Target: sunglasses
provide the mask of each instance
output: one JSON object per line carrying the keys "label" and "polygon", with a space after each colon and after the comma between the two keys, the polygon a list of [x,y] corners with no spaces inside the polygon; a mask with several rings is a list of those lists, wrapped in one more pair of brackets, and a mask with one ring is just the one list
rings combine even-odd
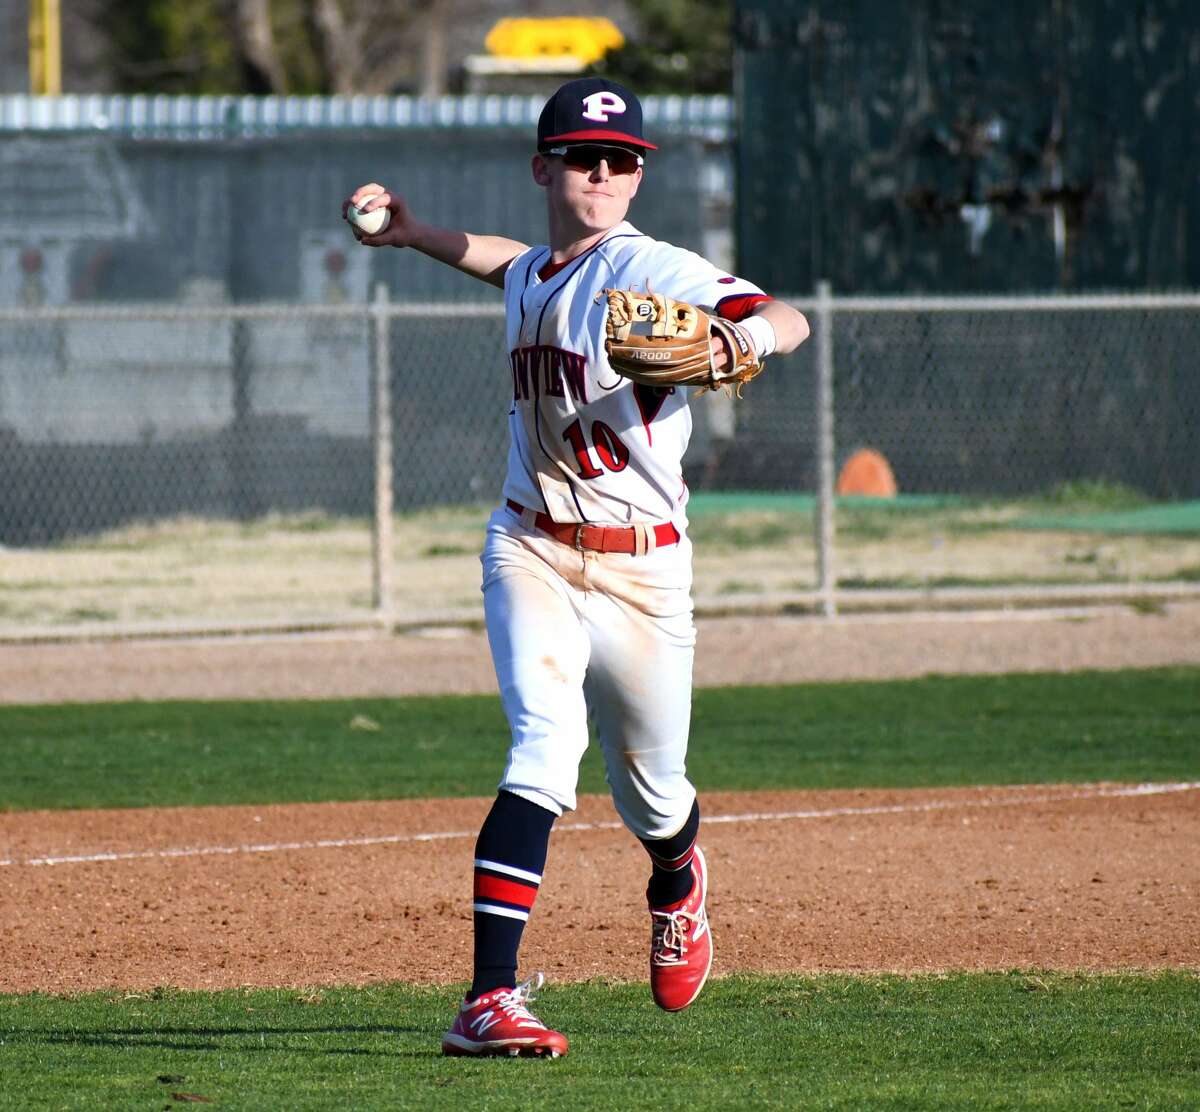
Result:
{"label": "sunglasses", "polygon": [[544,153],[561,157],[566,167],[590,173],[597,167],[602,160],[606,162],[611,173],[623,175],[631,174],[644,165],[644,158],[627,148],[588,144],[550,148]]}

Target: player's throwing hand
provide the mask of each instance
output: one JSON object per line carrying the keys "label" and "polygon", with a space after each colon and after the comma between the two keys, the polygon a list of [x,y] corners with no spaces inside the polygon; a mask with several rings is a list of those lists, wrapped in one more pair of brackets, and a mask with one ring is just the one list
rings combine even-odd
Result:
{"label": "player's throwing hand", "polygon": [[[359,188],[342,204],[342,217],[349,223],[359,241],[366,246],[383,246],[406,247],[413,245],[416,240],[416,224],[403,197],[390,193],[379,183],[370,183]],[[349,211],[352,205],[364,214],[386,208],[389,215],[389,223],[376,235],[365,235],[350,219]]]}

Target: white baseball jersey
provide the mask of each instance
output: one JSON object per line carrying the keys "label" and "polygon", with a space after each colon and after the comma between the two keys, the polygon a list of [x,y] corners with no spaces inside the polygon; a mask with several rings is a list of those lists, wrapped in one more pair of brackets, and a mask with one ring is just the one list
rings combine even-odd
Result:
{"label": "white baseball jersey", "polygon": [[600,294],[605,288],[648,289],[738,320],[767,296],[755,285],[722,271],[695,253],[647,237],[627,222],[620,223],[597,244],[543,280],[538,273],[552,258],[548,246],[532,247],[511,262],[505,276],[507,339],[513,388],[508,469],[503,496],[561,522],[627,523],[681,520],[688,497],[680,464],[693,427],[685,390],[644,387],[618,375],[609,367],[603,345],[606,304]]}

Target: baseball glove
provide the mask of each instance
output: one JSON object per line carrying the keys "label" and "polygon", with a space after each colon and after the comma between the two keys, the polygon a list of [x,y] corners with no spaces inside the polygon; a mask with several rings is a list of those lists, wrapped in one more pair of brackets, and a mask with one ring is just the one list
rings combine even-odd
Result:
{"label": "baseball glove", "polygon": [[[693,386],[705,390],[725,386],[735,388],[740,397],[741,387],[764,369],[749,335],[737,325],[687,303],[656,293],[606,288],[601,295],[608,299],[605,348],[610,365],[617,373],[636,382],[658,387]],[[714,368],[711,340],[715,337],[722,339],[730,358],[724,369]]]}

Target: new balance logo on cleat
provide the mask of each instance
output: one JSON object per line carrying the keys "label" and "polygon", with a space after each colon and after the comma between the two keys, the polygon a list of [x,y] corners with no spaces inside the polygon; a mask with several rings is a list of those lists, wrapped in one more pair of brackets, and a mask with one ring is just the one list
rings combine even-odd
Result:
{"label": "new balance logo on cleat", "polygon": [[501,1017],[490,1010],[477,1016],[469,1021],[469,1026],[475,1029],[476,1033],[481,1035],[501,1021]]}
{"label": "new balance logo on cleat", "polygon": [[459,1056],[558,1057],[567,1054],[568,1043],[563,1035],[548,1028],[527,1009],[544,982],[544,976],[539,972],[535,977],[512,989],[502,988],[483,995],[472,1001],[464,1001],[452,1027],[443,1037],[442,1050],[444,1055]]}

